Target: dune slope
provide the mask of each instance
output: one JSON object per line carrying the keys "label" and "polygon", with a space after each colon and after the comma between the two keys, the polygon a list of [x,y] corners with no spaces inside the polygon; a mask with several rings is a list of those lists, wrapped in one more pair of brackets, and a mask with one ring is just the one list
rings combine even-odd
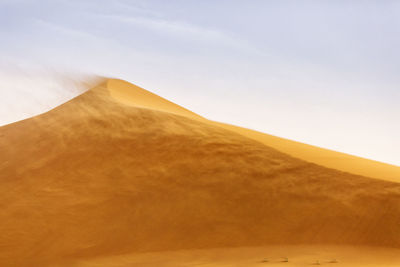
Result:
{"label": "dune slope", "polygon": [[116,98],[112,86],[124,82],[112,80],[44,114],[0,128],[0,256],[0,266],[54,266],[67,260],[138,252],[201,248],[256,246],[276,244],[351,244],[400,248],[400,184],[356,175],[320,166],[290,156],[255,140],[205,121],[185,109],[171,104],[160,107],[157,103],[163,99],[150,98],[158,108],[121,102],[123,94]]}
{"label": "dune slope", "polygon": [[112,79],[108,81],[108,88],[112,97],[121,102],[128,105],[152,109],[177,114],[212,124],[238,133],[246,137],[253,139],[273,148],[297,158],[323,166],[359,175],[396,182],[400,182],[400,167],[362,158],[355,156],[301,143],[248,129],[223,123],[208,120],[169,101],[164,99],[126,81]]}
{"label": "dune slope", "polygon": [[355,156],[335,151],[314,146],[290,140],[244,128],[232,125],[215,122],[211,122],[217,125],[224,128],[238,133],[253,139],[294,157],[323,166],[351,173],[394,182],[400,182],[400,167],[393,165],[384,163]]}

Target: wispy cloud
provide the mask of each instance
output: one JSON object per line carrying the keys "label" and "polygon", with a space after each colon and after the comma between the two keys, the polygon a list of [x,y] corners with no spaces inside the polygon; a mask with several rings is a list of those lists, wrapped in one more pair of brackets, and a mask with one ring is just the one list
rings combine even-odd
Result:
{"label": "wispy cloud", "polygon": [[203,27],[198,25],[188,23],[183,21],[163,19],[164,18],[138,16],[136,15],[129,16],[123,15],[95,14],[95,16],[101,20],[108,20],[127,25],[133,25],[139,27],[161,34],[173,36],[173,37],[200,43],[204,43],[216,46],[228,47],[241,50],[246,52],[257,53],[261,53],[258,49],[246,41],[232,34],[212,28]]}

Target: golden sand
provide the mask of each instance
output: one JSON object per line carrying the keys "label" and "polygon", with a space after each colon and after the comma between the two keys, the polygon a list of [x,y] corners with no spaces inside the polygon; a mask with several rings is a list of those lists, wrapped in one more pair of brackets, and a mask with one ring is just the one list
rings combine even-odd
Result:
{"label": "golden sand", "polygon": [[133,267],[193,267],[198,266],[213,267],[296,267],[317,266],[321,265],[335,267],[359,267],[363,266],[374,267],[396,267],[400,266],[400,249],[382,249],[371,247],[331,246],[308,246],[302,245],[294,246],[283,245],[279,246],[253,247],[226,248],[199,250],[185,250],[161,252],[141,253],[94,258],[87,260],[83,259],[67,263],[79,267],[91,267],[95,266],[122,267],[128,266]]}
{"label": "golden sand", "polygon": [[[303,246],[311,246],[320,260],[326,260],[325,248],[334,245],[339,258],[345,259],[348,246],[359,247],[361,252],[352,258],[352,266],[364,266],[362,255],[373,260],[366,247],[381,251],[386,247],[373,264],[397,260],[392,252],[400,248],[400,183],[387,181],[387,174],[379,180],[343,171],[343,165],[339,164],[337,169],[327,168],[315,161],[289,152],[271,139],[252,136],[253,132],[214,123],[140,88],[118,80],[109,81],[44,114],[0,128],[0,252],[0,266],[101,266],[194,266],[198,256],[204,254],[203,266],[246,266],[234,264],[240,262],[254,262],[262,257],[279,257],[286,253],[285,247],[293,246],[291,257],[306,265],[317,257],[306,257],[301,253]],[[260,252],[267,246],[276,251],[267,255]],[[364,162],[366,168],[375,168],[371,161],[356,159]],[[179,251],[186,251],[187,258],[181,258]],[[391,170],[397,171],[396,167],[388,165]],[[160,259],[156,264],[154,258]]]}

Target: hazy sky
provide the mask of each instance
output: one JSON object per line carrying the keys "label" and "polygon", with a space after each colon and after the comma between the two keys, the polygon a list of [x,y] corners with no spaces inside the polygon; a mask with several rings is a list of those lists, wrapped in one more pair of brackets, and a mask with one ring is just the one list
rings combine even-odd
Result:
{"label": "hazy sky", "polygon": [[64,80],[64,76],[72,77],[77,74],[96,74],[128,80],[208,118],[243,126],[279,136],[394,164],[400,165],[400,1],[302,0],[160,0],[132,1],[72,0],[0,0],[0,124],[5,124],[49,109],[79,93],[70,80]]}

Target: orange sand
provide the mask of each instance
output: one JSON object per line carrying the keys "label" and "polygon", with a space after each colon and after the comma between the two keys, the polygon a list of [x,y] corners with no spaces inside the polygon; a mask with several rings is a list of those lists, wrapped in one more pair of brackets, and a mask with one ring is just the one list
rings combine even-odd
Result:
{"label": "orange sand", "polygon": [[[248,130],[235,129],[208,121],[187,110],[137,87],[118,80],[111,80],[47,113],[0,128],[0,246],[0,266],[74,266],[79,263],[88,266],[130,266],[129,259],[138,266],[179,266],[179,250],[188,251],[181,266],[192,266],[186,264],[198,249],[203,249],[205,266],[234,266],[235,262],[248,261],[271,256],[259,253],[262,247],[268,246],[276,249],[271,258],[284,253],[286,246],[294,246],[293,257],[305,262],[311,260],[300,252],[304,245],[312,246],[318,255],[325,256],[324,247],[336,245],[338,257],[346,258],[348,245],[364,247],[386,247],[382,255],[378,253],[374,264],[396,259],[390,255],[400,247],[400,184],[380,179],[374,179],[325,167],[309,162],[309,158],[293,157],[289,153],[264,139],[237,132]],[[161,262],[152,265],[153,256],[141,253],[156,252]],[[224,248],[219,259],[214,257],[215,248]],[[352,258],[355,265],[366,261],[358,256]],[[250,251],[239,247],[253,247]],[[364,160],[366,168],[371,161]],[[122,259],[128,257],[126,265]]]}
{"label": "orange sand", "polygon": [[213,267],[280,267],[296,267],[317,266],[321,265],[335,267],[356,267],[360,266],[377,267],[396,267],[400,266],[400,249],[382,249],[371,247],[329,246],[302,246],[280,246],[225,248],[202,250],[187,250],[146,253],[141,253],[115,256],[103,258],[103,257],[74,261],[66,264],[81,267],[105,266],[110,267],[123,267],[127,266],[134,267],[192,267],[196,266]]}

